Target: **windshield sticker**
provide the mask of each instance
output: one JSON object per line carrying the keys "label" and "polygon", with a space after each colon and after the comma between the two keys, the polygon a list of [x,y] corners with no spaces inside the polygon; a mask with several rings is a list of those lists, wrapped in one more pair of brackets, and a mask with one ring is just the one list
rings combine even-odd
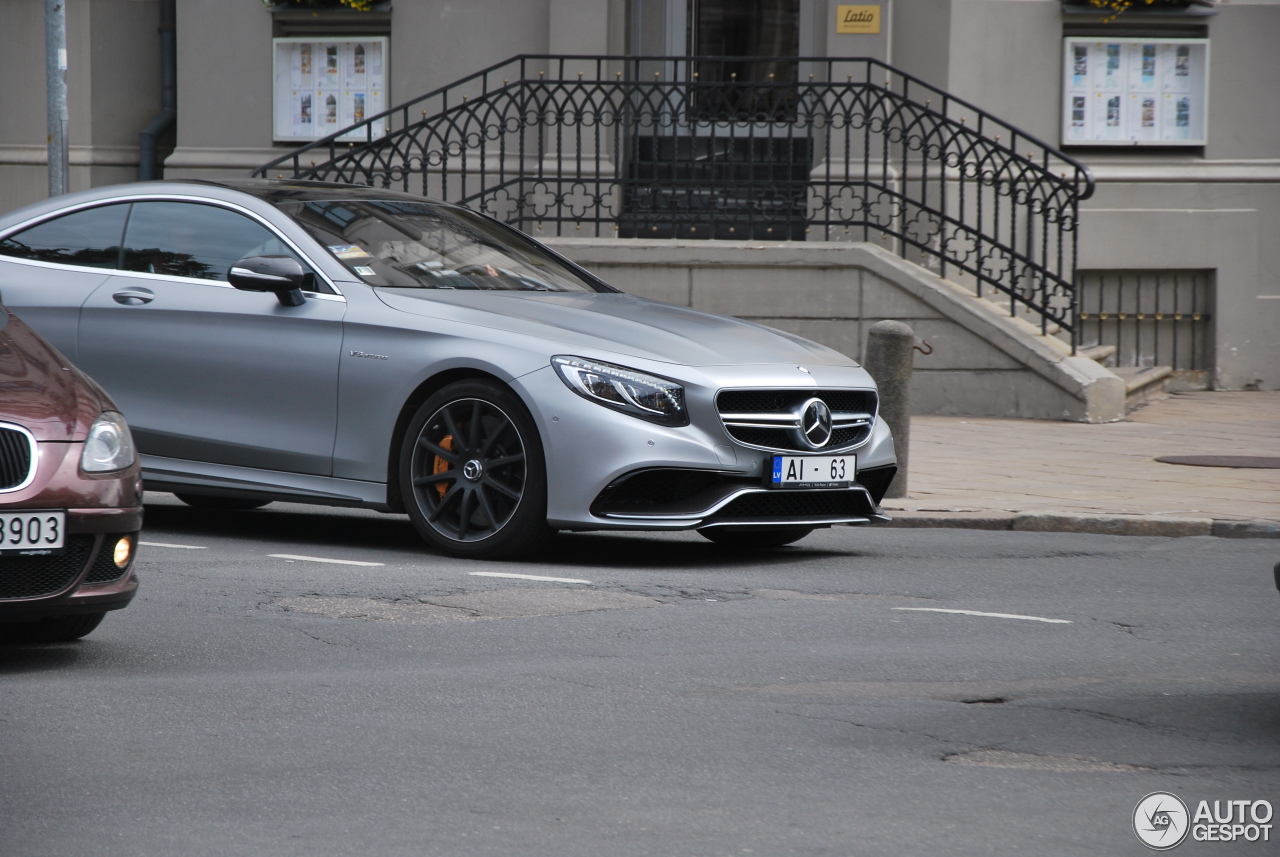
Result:
{"label": "windshield sticker", "polygon": [[363,249],[356,245],[331,245],[328,249],[339,259],[345,260],[354,259],[369,258],[371,254],[368,253]]}
{"label": "windshield sticker", "polygon": [[359,275],[368,277],[371,276],[375,276],[375,272],[373,268],[368,266],[354,266],[354,271]]}

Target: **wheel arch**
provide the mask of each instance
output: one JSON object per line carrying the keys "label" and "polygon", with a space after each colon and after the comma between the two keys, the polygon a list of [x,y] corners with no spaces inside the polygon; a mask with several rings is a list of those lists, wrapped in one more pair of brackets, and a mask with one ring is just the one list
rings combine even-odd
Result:
{"label": "wheel arch", "polygon": [[387,504],[391,512],[402,513],[406,511],[403,502],[399,474],[399,456],[405,433],[411,420],[423,403],[434,393],[450,384],[466,380],[482,380],[491,381],[506,388],[519,398],[521,397],[508,382],[493,373],[474,367],[455,367],[440,372],[422,381],[404,402],[396,418],[387,459]]}

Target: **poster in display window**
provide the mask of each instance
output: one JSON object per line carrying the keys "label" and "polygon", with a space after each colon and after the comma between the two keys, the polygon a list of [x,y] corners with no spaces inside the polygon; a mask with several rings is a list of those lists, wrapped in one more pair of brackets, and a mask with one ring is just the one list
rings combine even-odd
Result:
{"label": "poster in display window", "polygon": [[1208,39],[1154,39],[1071,37],[1065,38],[1062,145],[1196,146],[1206,144],[1208,96]]}
{"label": "poster in display window", "polygon": [[[335,38],[328,39],[274,38],[273,139],[280,142],[300,142],[320,139],[363,121],[385,109],[384,96],[387,90],[387,52],[389,40],[385,37]],[[367,132],[361,130],[338,137],[342,141],[364,140]]]}

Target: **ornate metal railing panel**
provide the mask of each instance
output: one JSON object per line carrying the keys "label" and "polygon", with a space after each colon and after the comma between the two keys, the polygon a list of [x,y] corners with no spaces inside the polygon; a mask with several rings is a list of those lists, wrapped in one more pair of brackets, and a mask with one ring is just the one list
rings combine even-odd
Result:
{"label": "ornate metal railing panel", "polygon": [[[329,180],[396,188],[466,204],[537,235],[881,241],[982,293],[994,289],[1009,301],[1010,310],[1036,314],[1043,331],[1076,331],[1076,243],[1079,203],[1093,192],[1093,178],[1081,163],[994,116],[873,59],[545,56],[520,56],[408,102],[267,164],[253,174]],[[337,143],[354,130],[364,134],[364,143]]]}

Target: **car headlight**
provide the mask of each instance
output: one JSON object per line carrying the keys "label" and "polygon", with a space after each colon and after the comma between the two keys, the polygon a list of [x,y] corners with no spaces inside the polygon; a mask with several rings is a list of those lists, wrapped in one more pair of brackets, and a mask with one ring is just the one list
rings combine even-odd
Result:
{"label": "car headlight", "polygon": [[642,419],[668,426],[684,426],[689,422],[684,400],[684,388],[672,381],[623,367],[572,356],[559,355],[552,358],[552,365],[566,385],[576,393],[596,403]]}
{"label": "car headlight", "polygon": [[104,412],[97,417],[90,428],[83,449],[81,460],[81,470],[91,473],[109,472],[123,469],[133,464],[136,458],[135,447],[127,424],[123,416],[116,412]]}

